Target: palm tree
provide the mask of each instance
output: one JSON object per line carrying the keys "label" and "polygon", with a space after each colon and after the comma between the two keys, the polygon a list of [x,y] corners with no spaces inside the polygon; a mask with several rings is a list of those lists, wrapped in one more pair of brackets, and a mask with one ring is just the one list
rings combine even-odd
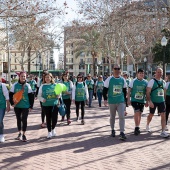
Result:
{"label": "palm tree", "polygon": [[101,39],[100,33],[95,29],[91,29],[93,30],[88,31],[90,30],[84,32],[81,36],[76,39],[74,43],[74,54],[77,59],[80,55],[80,54],[84,52],[85,54],[89,54],[90,53],[92,57],[93,73],[94,75],[96,72],[95,58],[99,55],[101,48],[100,49],[101,45],[100,37]]}

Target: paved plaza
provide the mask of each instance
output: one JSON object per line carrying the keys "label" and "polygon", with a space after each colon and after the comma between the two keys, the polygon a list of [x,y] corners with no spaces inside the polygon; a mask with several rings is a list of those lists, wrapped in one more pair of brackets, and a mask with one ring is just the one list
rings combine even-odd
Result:
{"label": "paved plaza", "polygon": [[148,112],[148,108],[145,108],[141,121],[141,134],[135,137],[133,133],[134,129],[133,112],[132,106],[127,108],[128,115],[126,117],[126,129],[127,141],[121,141],[118,139],[119,131],[118,116],[116,122],[116,137],[114,138],[110,137],[109,112],[108,108],[104,106],[100,108],[98,106],[97,101],[93,100],[93,107],[91,108],[86,107],[85,118],[86,124],[82,125],[78,122],[75,121],[76,116],[75,112],[75,108],[72,104],[71,115],[72,122],[69,126],[65,123],[60,123],[61,117],[59,116],[58,123],[56,128],[57,136],[49,140],[46,139],[47,133],[47,129],[40,128],[40,123],[41,123],[39,102],[35,101],[35,106],[33,110],[29,115],[27,133],[28,142],[15,141],[15,137],[17,136],[16,119],[13,110],[6,114],[4,121],[6,143],[0,143],[0,170],[46,170],[125,170],[166,170],[170,169],[170,139],[164,139],[159,136],[160,132],[160,116],[155,115],[151,123],[152,133],[148,133],[145,131],[146,119]]}

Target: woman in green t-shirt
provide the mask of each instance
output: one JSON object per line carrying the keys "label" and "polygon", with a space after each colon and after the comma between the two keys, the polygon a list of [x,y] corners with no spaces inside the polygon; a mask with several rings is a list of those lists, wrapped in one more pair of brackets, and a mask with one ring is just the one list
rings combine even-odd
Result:
{"label": "woman in green t-shirt", "polygon": [[55,127],[56,127],[58,116],[58,107],[54,107],[54,102],[56,106],[58,103],[58,96],[56,95],[54,91],[55,87],[56,86],[55,81],[51,73],[46,73],[44,76],[43,83],[40,87],[39,89],[38,98],[42,103],[43,110],[46,116],[46,118],[48,133],[47,138],[51,138],[56,135]]}

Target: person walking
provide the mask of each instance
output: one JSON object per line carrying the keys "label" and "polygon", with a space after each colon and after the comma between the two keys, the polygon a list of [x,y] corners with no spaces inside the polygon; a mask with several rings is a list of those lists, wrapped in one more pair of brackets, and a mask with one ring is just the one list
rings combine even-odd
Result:
{"label": "person walking", "polygon": [[[30,75],[30,79],[28,83],[30,84],[32,90],[34,95],[34,100],[35,98],[36,96],[37,98],[36,94],[37,88],[37,84],[35,80],[34,81],[34,76],[32,75]],[[34,106],[34,101],[33,104]]]}
{"label": "person walking", "polygon": [[96,81],[95,88],[95,90],[94,90],[97,94],[99,107],[101,107],[101,104],[103,92],[104,84],[103,77],[101,74],[98,79],[98,81]]}
{"label": "person walking", "polygon": [[95,90],[95,86],[98,79],[97,75],[95,74],[93,78],[94,84],[94,89],[93,87],[94,92],[93,90],[93,96],[95,97],[95,101],[97,98],[97,94]]}
{"label": "person walking", "polygon": [[166,103],[166,130],[168,130],[168,121],[170,109],[170,78],[168,75],[166,85],[164,92],[165,92],[166,100],[165,99]]}
{"label": "person walking", "polygon": [[[144,78],[144,70],[142,69],[138,69],[137,76],[138,77],[134,79],[130,82],[127,97],[127,101],[128,105],[132,105],[132,106],[134,110],[134,116],[135,128],[134,133],[135,135],[139,135],[140,133],[140,129],[141,113],[142,115],[144,108],[144,104],[147,108],[148,107],[148,103],[146,101],[146,93],[147,83],[148,83]],[[131,97],[131,101],[130,99]]]}
{"label": "person walking", "polygon": [[156,70],[155,77],[156,78],[152,79],[148,82],[147,91],[147,100],[149,105],[150,111],[149,115],[147,116],[147,120],[146,131],[150,132],[150,126],[149,126],[153,116],[154,116],[154,114],[157,107],[158,109],[158,113],[160,113],[161,119],[162,132],[161,132],[160,136],[164,138],[170,137],[169,136],[169,134],[165,132],[166,121],[165,110],[165,105],[164,90],[166,85],[165,81],[161,78],[163,74],[163,72],[162,68],[158,67]]}
{"label": "person walking", "polygon": [[[11,88],[10,91],[9,95],[10,101],[11,106],[14,107],[14,111],[16,116],[17,122],[18,131],[19,133],[16,139],[19,140],[23,140],[21,141],[26,142],[27,140],[26,136],[27,124],[27,120],[29,112],[31,111],[33,107],[34,95],[32,91],[31,87],[26,81],[26,72],[20,72],[19,74],[19,78],[18,82],[14,83]],[[14,100],[14,96],[18,91],[23,91],[23,93],[20,93],[18,97],[20,97],[20,100],[17,104]]]}
{"label": "person walking", "polygon": [[[42,78],[40,79],[39,80],[37,84],[37,89],[36,96],[38,96],[39,89],[42,84],[44,80],[44,75],[48,73],[48,71],[47,70],[43,70]],[[42,123],[41,124],[41,128],[45,128],[46,127],[45,120],[45,114],[43,110],[42,103],[40,100],[41,112],[41,119]]]}
{"label": "person walking", "polygon": [[[124,134],[125,120],[124,109],[125,111],[125,99],[127,91],[127,87],[126,82],[124,78],[120,76],[120,66],[116,64],[115,64],[113,68],[113,76],[108,77],[105,81],[104,84],[103,94],[105,107],[109,102],[110,116],[111,134],[112,137],[115,137],[115,121],[116,111],[117,111],[119,116],[119,120],[120,132],[119,139],[124,140],[126,139],[126,135]],[[108,97],[107,96],[108,94]],[[108,99],[108,102],[107,100]]]}
{"label": "person walking", "polygon": [[[62,77],[62,83],[67,87],[67,91],[66,91],[62,93],[62,97],[63,101],[66,106],[66,110],[67,124],[69,125],[71,122],[70,118],[70,114],[71,110],[70,111],[71,103],[71,97],[73,85],[72,81],[70,81],[68,76],[65,72]],[[62,116],[62,120],[60,121],[64,121],[64,116]]]}
{"label": "person walking", "polygon": [[5,142],[4,131],[4,127],[3,120],[5,115],[5,111],[9,112],[10,110],[9,94],[9,93],[5,84],[0,81],[0,141],[1,143]]}
{"label": "person walking", "polygon": [[38,98],[42,103],[42,107],[44,112],[46,116],[47,127],[48,133],[47,138],[49,139],[56,135],[56,133],[55,128],[57,123],[58,117],[58,109],[57,105],[59,101],[58,97],[60,97],[55,94],[54,90],[56,85],[55,82],[55,81],[51,73],[46,73],[44,76],[43,83],[40,87],[39,89]]}
{"label": "person walking", "polygon": [[86,78],[85,82],[88,88],[89,98],[89,103],[87,103],[89,107],[91,107],[93,96],[94,85],[94,81],[92,79],[91,74],[88,74],[87,76],[87,80]]}
{"label": "person walking", "polygon": [[84,125],[85,123],[84,119],[85,109],[85,101],[88,101],[89,97],[88,89],[87,86],[83,80],[83,77],[80,73],[77,77],[77,83],[75,83],[74,87],[73,85],[72,94],[72,100],[74,104],[75,102],[76,108],[76,113],[77,119],[76,119],[78,122],[79,118],[79,107],[81,104],[81,124]]}

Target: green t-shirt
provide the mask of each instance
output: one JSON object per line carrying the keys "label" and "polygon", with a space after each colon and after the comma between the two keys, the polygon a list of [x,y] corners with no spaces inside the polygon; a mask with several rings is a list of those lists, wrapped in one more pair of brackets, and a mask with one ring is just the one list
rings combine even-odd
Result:
{"label": "green t-shirt", "polygon": [[87,78],[85,82],[88,88],[88,91],[93,91],[94,85],[94,81],[92,80],[87,80]]}
{"label": "green t-shirt", "polygon": [[133,79],[129,85],[129,86],[131,89],[131,101],[133,102],[146,103],[146,95],[147,81],[145,79],[141,80],[140,80],[136,78],[134,79]]}
{"label": "green t-shirt", "polygon": [[170,82],[167,82],[166,87],[166,95],[169,96],[170,96]]}
{"label": "green t-shirt", "polygon": [[[66,81],[68,82],[62,82],[67,88],[66,92],[67,90],[67,92],[71,91],[70,85],[70,81]],[[62,97],[64,99],[69,99],[70,98],[70,94],[64,94],[63,92]]]}
{"label": "green t-shirt", "polygon": [[[29,100],[28,93],[32,93],[32,91],[31,87],[27,82],[24,86],[24,91],[23,96],[19,103],[15,105],[15,107],[20,108],[29,108],[30,106]],[[14,83],[10,91],[14,93],[15,93],[21,90],[23,86],[23,85],[17,82],[18,83]]]}
{"label": "green t-shirt", "polygon": [[125,101],[124,97],[123,88],[126,88],[126,83],[124,78],[120,77],[119,78],[111,77],[110,82],[109,80],[108,95],[108,102],[109,104],[113,104],[124,103]]}
{"label": "green t-shirt", "polygon": [[42,105],[45,106],[54,106],[54,102],[56,104],[58,104],[58,99],[54,91],[56,84],[44,84],[42,87],[42,96],[46,101],[47,102],[43,102]]}
{"label": "green t-shirt", "polygon": [[36,84],[37,84],[35,80],[30,80],[29,83],[33,92],[37,91],[36,90]]}
{"label": "green t-shirt", "polygon": [[99,94],[99,92],[102,93],[103,91],[104,85],[104,81],[97,81],[96,84],[96,90]]}
{"label": "green t-shirt", "polygon": [[85,91],[85,87],[83,83],[78,83],[74,86],[76,86],[75,95],[75,101],[85,101],[86,99]]}
{"label": "green t-shirt", "polygon": [[5,97],[3,93],[2,84],[0,82],[0,108],[2,109],[6,109],[6,101]]}
{"label": "green t-shirt", "polygon": [[[166,84],[164,80],[158,80],[157,79],[158,83],[153,79],[151,79],[148,84],[148,87],[151,87],[151,92],[150,97],[151,95],[151,101],[156,103],[160,103],[165,101],[164,96],[164,92],[165,84]],[[160,85],[161,87],[158,86]]]}

